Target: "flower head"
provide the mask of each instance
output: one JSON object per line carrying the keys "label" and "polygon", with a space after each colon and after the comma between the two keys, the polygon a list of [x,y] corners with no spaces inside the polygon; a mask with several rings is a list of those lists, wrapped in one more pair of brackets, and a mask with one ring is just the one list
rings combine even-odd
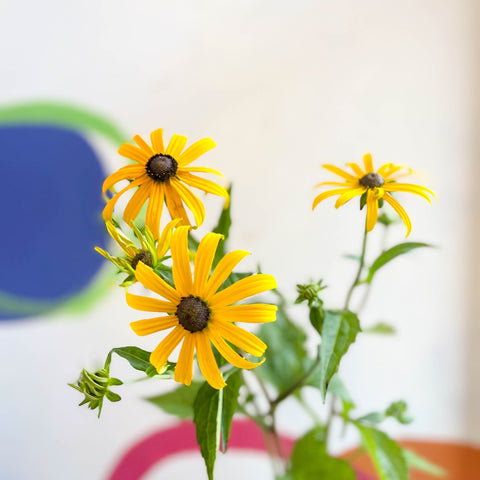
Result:
{"label": "flower head", "polygon": [[127,254],[123,257],[115,257],[99,247],[95,247],[95,250],[118,267],[120,271],[129,274],[120,286],[124,287],[136,282],[135,275],[136,268],[140,262],[150,267],[155,268],[165,259],[165,255],[169,247],[173,229],[182,219],[174,219],[165,226],[160,239],[156,240],[147,225],[143,232],[131,221],[131,226],[141,246],[138,246],[129,238],[122,233],[112,222],[106,221],[106,228],[110,235],[122,249]]}
{"label": "flower head", "polygon": [[188,187],[193,187],[225,198],[228,203],[229,197],[227,190],[216,183],[198,176],[193,173],[210,173],[222,175],[213,169],[202,167],[191,167],[190,163],[215,146],[213,140],[206,138],[198,141],[183,151],[188,138],[178,135],[173,135],[167,147],[164,147],[163,136],[163,129],[157,129],[151,133],[151,147],[138,134],[133,138],[138,147],[125,142],[119,149],[119,154],[138,163],[123,167],[106,179],[103,185],[104,194],[118,182],[129,179],[131,183],[114,195],[108,202],[104,209],[103,214],[105,220],[110,220],[115,206],[120,196],[130,189],[138,187],[126,206],[123,216],[125,222],[129,223],[136,218],[144,204],[148,201],[146,216],[146,224],[157,239],[164,201],[172,219],[181,218],[184,225],[191,225],[185,207],[192,212],[197,226],[203,223],[205,216],[205,212],[203,204],[197,196]]}
{"label": "flower head", "polygon": [[209,233],[200,242],[194,264],[193,278],[188,253],[188,227],[182,226],[175,230],[172,237],[171,250],[173,265],[172,269],[174,288],[143,264],[139,264],[136,271],[137,281],[166,300],[162,300],[125,293],[127,302],[133,308],[144,311],[163,313],[167,315],[132,322],[131,327],[137,335],[147,335],[171,328],[174,328],[160,343],[151,354],[150,363],[160,370],[176,347],[183,341],[174,375],[175,381],[190,385],[192,378],[194,353],[196,352],[198,364],[204,377],[213,388],[220,389],[226,385],[214,357],[211,345],[230,363],[239,368],[251,369],[261,364],[248,361],[233,349],[229,343],[256,357],[262,356],[267,346],[253,334],[235,325],[234,322],[261,323],[275,321],[276,306],[267,304],[231,305],[241,300],[276,287],[275,279],[271,275],[259,274],[246,277],[219,291],[220,287],[230,275],[233,269],[249,252],[238,250],[225,254],[211,273],[212,264],[221,234]]}
{"label": "flower head", "polygon": [[324,168],[343,178],[345,182],[322,182],[316,186],[331,185],[340,187],[322,193],[316,197],[313,203],[313,209],[323,200],[332,196],[339,195],[334,207],[338,208],[356,196],[365,195],[365,202],[367,207],[366,230],[371,231],[377,223],[379,203],[382,199],[391,205],[403,221],[407,229],[407,237],[411,231],[411,221],[402,206],[387,192],[404,192],[411,193],[421,196],[431,203],[429,195],[436,196],[429,188],[418,185],[397,182],[398,179],[412,173],[411,169],[401,166],[397,166],[391,163],[383,165],[375,172],[371,154],[367,153],[363,158],[365,170],[355,163],[346,164],[352,169],[353,174],[343,170],[333,165],[323,165]]}

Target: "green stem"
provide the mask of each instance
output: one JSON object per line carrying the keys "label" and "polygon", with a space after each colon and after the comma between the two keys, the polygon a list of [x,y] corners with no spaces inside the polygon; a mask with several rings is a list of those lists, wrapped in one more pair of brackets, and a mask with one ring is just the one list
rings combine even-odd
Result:
{"label": "green stem", "polygon": [[359,284],[365,261],[365,257],[368,231],[367,233],[366,225],[365,228],[363,237],[361,254],[360,258],[359,267],[355,278],[347,294],[345,303],[344,310],[348,310],[352,294],[354,290]]}

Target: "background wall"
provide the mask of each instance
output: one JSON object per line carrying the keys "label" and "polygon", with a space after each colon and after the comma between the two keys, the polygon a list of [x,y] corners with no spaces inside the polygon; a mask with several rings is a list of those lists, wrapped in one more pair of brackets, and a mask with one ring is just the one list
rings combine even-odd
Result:
{"label": "background wall", "polygon": [[[6,146],[11,119],[4,120],[1,164],[4,174],[0,197],[4,218],[0,226],[3,254],[11,263],[4,264],[0,282],[0,366],[2,378],[0,476],[7,479],[105,479],[126,450],[146,435],[175,421],[140,398],[173,385],[134,384],[121,388],[122,404],[107,405],[100,421],[84,407],[78,408],[79,395],[67,386],[83,367],[96,368],[111,347],[132,344],[153,349],[157,338],[136,338],[127,324],[138,317],[126,306],[121,289],[107,288],[112,270],[96,264],[92,246],[106,241],[99,229],[100,198],[91,201],[88,231],[70,225],[55,198],[84,198],[82,187],[95,189],[103,176],[125,164],[116,152],[121,140],[164,126],[168,135],[181,132],[193,141],[210,135],[218,145],[201,163],[221,170],[234,185],[231,247],[253,251],[252,265],[260,262],[264,271],[276,276],[280,289],[293,298],[295,283],[322,276],[329,287],[325,294],[331,307],[340,304],[345,295],[344,276],[353,275],[354,265],[340,255],[358,251],[363,220],[354,203],[336,211],[328,200],[312,213],[313,185],[327,178],[320,164],[356,162],[369,150],[377,166],[389,161],[407,164],[419,171],[418,182],[432,187],[439,195],[432,208],[419,198],[401,197],[415,225],[410,240],[434,243],[438,249],[421,251],[390,264],[379,277],[361,320],[364,327],[382,320],[394,324],[398,333],[392,337],[363,337],[351,350],[341,371],[361,411],[380,409],[397,398],[406,398],[416,422],[406,428],[389,425],[392,435],[480,443],[478,325],[478,202],[475,189],[478,176],[477,11],[474,1],[293,1],[83,1],[82,5],[54,0],[24,3],[4,0],[0,3],[1,71],[0,108],[41,100],[71,104],[104,117],[109,128],[93,128],[92,118],[69,122],[92,154],[92,168],[85,170],[76,159],[77,144],[53,139],[56,167],[36,182],[29,178],[27,164],[45,172],[34,160],[48,158],[31,135]],[[65,285],[72,284],[85,257],[91,263],[84,282],[65,292],[20,291],[33,278],[64,278]],[[200,456],[173,459],[167,467],[159,466],[148,478],[166,478],[199,468]],[[226,465],[236,465],[233,475],[267,478],[268,462],[261,456],[246,465],[236,453]],[[281,431],[291,435],[301,434],[309,422],[289,403],[280,412]],[[76,231],[91,232],[69,258],[57,254]],[[208,196],[205,232],[214,224],[221,202]],[[111,372],[122,379],[135,378],[119,359]],[[65,307],[30,316],[25,308],[38,313],[47,300]],[[405,237],[402,225],[393,229],[388,240],[397,243]],[[337,451],[354,444],[358,439],[348,437],[336,445]],[[292,309],[299,322],[305,322],[303,309]],[[72,267],[59,274],[56,263]],[[60,184],[67,192],[51,194]],[[36,218],[34,230],[24,223]]]}

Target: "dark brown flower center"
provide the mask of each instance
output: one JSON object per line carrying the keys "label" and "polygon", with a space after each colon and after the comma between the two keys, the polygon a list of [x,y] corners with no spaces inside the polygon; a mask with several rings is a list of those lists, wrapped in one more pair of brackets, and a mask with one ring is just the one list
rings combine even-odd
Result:
{"label": "dark brown flower center", "polygon": [[192,295],[182,298],[177,308],[176,315],[181,325],[187,330],[191,332],[197,332],[203,330],[207,325],[210,315],[210,311],[206,304],[198,297]]}
{"label": "dark brown flower center", "polygon": [[164,182],[168,180],[176,174],[178,166],[177,162],[172,156],[164,154],[158,154],[151,157],[148,161],[145,167],[147,173],[152,179],[157,181]]}
{"label": "dark brown flower center", "polygon": [[359,180],[360,185],[370,188],[380,187],[384,185],[385,181],[383,177],[377,173],[368,173]]}
{"label": "dark brown flower center", "polygon": [[153,268],[153,261],[151,253],[148,251],[142,251],[137,254],[136,254],[131,263],[132,268],[135,270],[139,262],[141,262],[150,267]]}

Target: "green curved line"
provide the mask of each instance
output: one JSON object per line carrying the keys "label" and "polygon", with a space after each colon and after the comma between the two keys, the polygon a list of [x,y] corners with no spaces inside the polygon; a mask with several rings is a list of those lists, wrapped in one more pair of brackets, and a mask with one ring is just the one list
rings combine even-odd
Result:
{"label": "green curved line", "polygon": [[91,112],[79,107],[64,103],[45,101],[37,101],[0,107],[0,124],[21,124],[27,122],[35,124],[51,124],[66,127],[73,127],[88,134],[92,130],[102,134],[114,143],[118,147],[127,140],[125,134],[104,117],[96,113]]}

